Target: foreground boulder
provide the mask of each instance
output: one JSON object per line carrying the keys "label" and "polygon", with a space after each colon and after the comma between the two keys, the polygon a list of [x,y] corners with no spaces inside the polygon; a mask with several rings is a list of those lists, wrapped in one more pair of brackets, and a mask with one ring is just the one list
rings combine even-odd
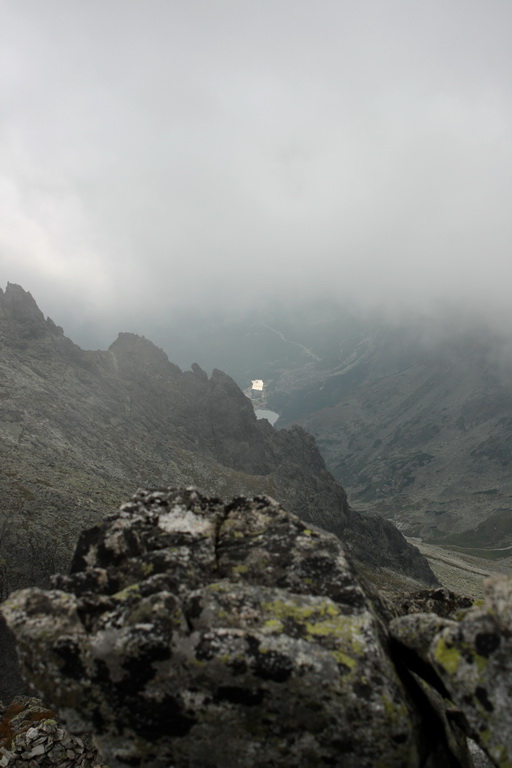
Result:
{"label": "foreground boulder", "polygon": [[372,610],[336,537],[304,524],[268,497],[237,500],[226,506],[193,490],[168,490],[140,491],[120,512],[81,535],[69,577],[56,577],[54,591],[27,589],[14,594],[2,610],[16,636],[24,673],[75,733],[93,731],[96,744],[109,767],[129,765],[221,768],[316,766],[390,767],[430,765],[427,755],[436,753],[435,766],[469,764],[451,760],[448,747],[439,750],[438,737],[424,738],[421,719],[388,654],[384,629]]}
{"label": "foreground boulder", "polygon": [[410,667],[416,669],[427,682],[430,694],[436,689],[464,719],[468,731],[481,746],[495,765],[505,768],[512,766],[512,578],[500,577],[484,581],[485,596],[484,605],[467,610],[458,621],[433,614],[411,614],[391,621],[391,634],[407,656]]}
{"label": "foreground boulder", "polygon": [[[117,514],[83,533],[76,548],[70,576],[55,576],[53,590],[26,589],[15,593],[1,608],[16,637],[24,674],[43,697],[48,711],[39,703],[19,728],[11,714],[0,726],[0,766],[63,764],[64,752],[74,766],[102,760],[112,768],[128,765],[161,768],[288,768],[320,766],[359,768],[482,768],[491,764],[505,768],[512,764],[512,579],[488,580],[483,607],[443,589],[418,592],[389,605],[367,586],[364,591],[338,539],[286,512],[270,497],[239,498],[227,505],[191,489],[140,490]],[[90,732],[101,757],[84,745]],[[57,711],[74,738],[53,719]]]}

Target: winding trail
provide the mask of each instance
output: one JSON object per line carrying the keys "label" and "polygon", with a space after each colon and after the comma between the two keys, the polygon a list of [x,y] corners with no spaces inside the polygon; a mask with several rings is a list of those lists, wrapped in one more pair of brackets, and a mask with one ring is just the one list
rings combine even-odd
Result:
{"label": "winding trail", "polygon": [[276,334],[286,343],[297,346],[303,351],[318,362],[321,359],[309,349],[304,346],[298,342],[293,341],[286,338],[282,332],[260,321],[260,325],[266,328]]}

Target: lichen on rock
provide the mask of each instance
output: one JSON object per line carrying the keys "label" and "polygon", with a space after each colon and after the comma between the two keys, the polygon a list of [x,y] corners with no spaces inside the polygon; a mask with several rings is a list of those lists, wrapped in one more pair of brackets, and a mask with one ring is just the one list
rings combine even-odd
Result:
{"label": "lichen on rock", "polygon": [[2,608],[17,640],[24,673],[75,732],[91,732],[109,767],[131,765],[188,768],[199,766],[241,768],[271,766],[421,766],[424,760],[419,718],[387,652],[385,631],[367,599],[338,539],[289,514],[270,498],[236,499],[227,505],[189,488],[140,491],[118,513],[81,535],[70,575],[56,577],[53,591],[21,590]]}
{"label": "lichen on rock", "polygon": [[512,759],[512,578],[502,577],[485,580],[484,585],[485,595],[484,606],[467,609],[457,622],[431,614],[413,614],[395,619],[390,626],[392,636],[409,654],[409,664],[415,666],[413,656],[417,658],[416,667],[445,697],[458,712],[464,723],[467,733],[475,739],[495,765],[501,768],[511,768]]}

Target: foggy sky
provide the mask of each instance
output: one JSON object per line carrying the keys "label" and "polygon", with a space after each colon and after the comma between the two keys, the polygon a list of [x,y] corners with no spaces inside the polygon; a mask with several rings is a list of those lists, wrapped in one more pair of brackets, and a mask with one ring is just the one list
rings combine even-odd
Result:
{"label": "foggy sky", "polygon": [[19,282],[65,330],[87,325],[146,333],[186,305],[192,313],[202,306],[245,307],[270,297],[313,296],[323,292],[371,306],[428,307],[448,298],[470,310],[507,311],[512,280],[512,4],[505,0],[192,0],[3,0],[0,9],[0,286]]}

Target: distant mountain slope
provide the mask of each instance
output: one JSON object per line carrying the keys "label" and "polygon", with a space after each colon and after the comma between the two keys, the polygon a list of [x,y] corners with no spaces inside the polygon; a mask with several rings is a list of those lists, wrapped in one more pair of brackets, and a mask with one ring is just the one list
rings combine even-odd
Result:
{"label": "distant mountain slope", "polygon": [[309,380],[305,381],[304,372],[285,371],[274,383],[273,405],[282,415],[279,424],[299,423],[315,436],[328,468],[344,486],[352,504],[390,516],[409,535],[474,547],[504,547],[512,544],[512,368],[502,343],[493,334],[466,330],[427,341],[419,328],[384,328],[369,330],[342,360],[309,368]]}
{"label": "distant mountain slope", "polygon": [[386,515],[411,535],[464,547],[476,553],[477,549],[497,550],[482,552],[487,557],[505,556],[512,541],[512,334],[505,323],[500,332],[476,314],[446,307],[427,317],[409,315],[392,321],[375,313],[365,315],[350,306],[324,302],[292,302],[261,306],[244,317],[198,316],[178,335],[176,322],[160,340],[174,359],[189,363],[195,358],[208,369],[214,359],[245,388],[253,378],[265,379],[266,406],[281,414],[277,427],[300,423],[314,434],[327,466],[346,490],[351,504]]}
{"label": "distant mountain slope", "polygon": [[169,361],[164,352],[149,341],[132,334],[121,334],[107,351],[83,351],[64,336],[63,331],[43,315],[29,293],[10,283],[0,297],[0,571],[2,592],[30,583],[43,583],[49,573],[66,568],[78,532],[112,510],[139,485],[197,485],[204,491],[230,497],[237,494],[270,493],[292,512],[339,535],[355,557],[375,567],[386,566],[430,582],[434,578],[426,562],[388,522],[351,511],[343,489],[326,469],[312,437],[299,427],[276,431],[265,421],[256,421],[252,405],[229,376],[215,369],[210,378],[197,364],[184,373]]}

